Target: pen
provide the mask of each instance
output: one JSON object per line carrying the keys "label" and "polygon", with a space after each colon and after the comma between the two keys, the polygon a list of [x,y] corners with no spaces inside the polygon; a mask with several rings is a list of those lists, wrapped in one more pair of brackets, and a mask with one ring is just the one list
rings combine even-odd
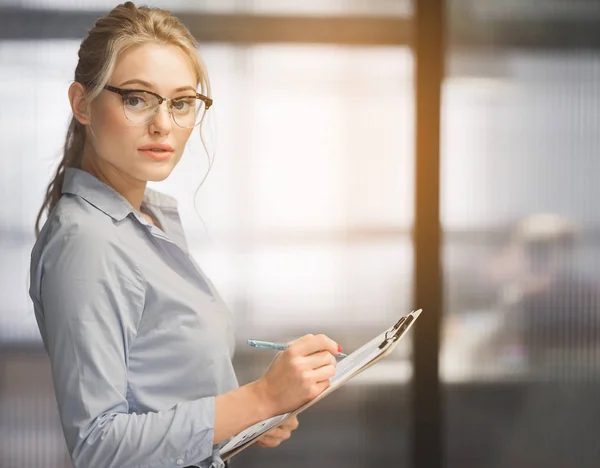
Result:
{"label": "pen", "polygon": [[[277,343],[273,342],[250,339],[247,340],[247,344],[252,347],[265,349],[269,349],[281,351],[286,349],[290,346],[285,343]],[[335,357],[344,358],[348,356],[344,353],[338,353]]]}

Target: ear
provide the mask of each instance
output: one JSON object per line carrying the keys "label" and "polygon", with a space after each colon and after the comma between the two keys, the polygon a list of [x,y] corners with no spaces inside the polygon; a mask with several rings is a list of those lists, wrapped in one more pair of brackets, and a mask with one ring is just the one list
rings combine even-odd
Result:
{"label": "ear", "polygon": [[81,124],[86,125],[90,124],[90,119],[88,102],[86,96],[85,87],[81,83],[73,82],[69,88],[68,93],[71,108],[74,116]]}

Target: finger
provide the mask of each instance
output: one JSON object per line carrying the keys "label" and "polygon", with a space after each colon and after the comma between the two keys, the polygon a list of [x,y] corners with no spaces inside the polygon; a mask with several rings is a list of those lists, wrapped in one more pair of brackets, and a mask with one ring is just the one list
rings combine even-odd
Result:
{"label": "finger", "polygon": [[314,384],[312,387],[307,401],[310,401],[316,398],[325,390],[329,387],[330,387],[330,383],[329,380],[325,380]]}
{"label": "finger", "polygon": [[332,354],[337,354],[341,351],[341,347],[334,341],[325,335],[321,334],[315,335],[309,334],[291,342],[288,351],[290,354],[298,356],[306,356],[321,351],[328,351]]}
{"label": "finger", "polygon": [[329,379],[335,375],[336,371],[336,367],[332,365],[326,365],[315,369],[308,374],[309,379],[315,382],[319,383],[326,382],[329,386]]}
{"label": "finger", "polygon": [[304,358],[303,359],[303,363],[307,368],[312,369],[316,369],[323,366],[327,365],[331,365],[336,366],[337,362],[334,355],[327,351],[320,351]]}
{"label": "finger", "polygon": [[269,437],[265,435],[260,438],[257,443],[262,447],[271,448],[277,447],[281,442],[280,440],[275,438]]}
{"label": "finger", "polygon": [[297,416],[293,416],[293,417],[289,419],[291,429],[294,430],[298,428],[299,426],[299,422]]}
{"label": "finger", "polygon": [[272,429],[266,433],[265,432],[265,436],[267,436],[282,439],[286,439],[290,437],[291,433],[289,429],[281,426]]}
{"label": "finger", "polygon": [[299,424],[298,420],[296,416],[294,416],[284,421],[280,427],[283,427],[288,430],[292,431],[298,428]]}
{"label": "finger", "polygon": [[278,446],[280,444],[273,442],[271,442],[270,439],[262,439],[257,442],[257,443],[260,447],[269,448],[274,448]]}

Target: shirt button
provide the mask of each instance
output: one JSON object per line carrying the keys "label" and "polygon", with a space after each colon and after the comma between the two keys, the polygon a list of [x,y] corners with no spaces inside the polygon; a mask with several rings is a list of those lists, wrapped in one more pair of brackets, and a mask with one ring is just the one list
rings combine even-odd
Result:
{"label": "shirt button", "polygon": [[182,465],[184,464],[184,460],[180,458],[176,460],[176,464],[181,466]]}

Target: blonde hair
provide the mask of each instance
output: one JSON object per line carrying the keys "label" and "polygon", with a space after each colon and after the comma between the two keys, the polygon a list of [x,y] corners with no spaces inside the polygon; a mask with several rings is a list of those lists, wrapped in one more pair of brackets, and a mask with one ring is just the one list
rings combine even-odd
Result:
{"label": "blonde hair", "polygon": [[[89,103],[98,96],[109,80],[119,56],[129,48],[149,43],[167,44],[179,46],[189,57],[194,68],[201,93],[210,97],[210,85],[205,67],[197,53],[197,43],[187,28],[167,10],[143,6],[137,7],[133,2],[127,2],[116,7],[105,16],[98,19],[80,46],[78,54],[79,59],[75,72],[74,81],[84,85]],[[80,168],[86,139],[85,126],[72,116],[64,144],[63,155],[55,174],[46,191],[45,197],[35,222],[36,237],[40,230],[40,222],[44,213],[51,213],[61,196],[66,167]]]}

